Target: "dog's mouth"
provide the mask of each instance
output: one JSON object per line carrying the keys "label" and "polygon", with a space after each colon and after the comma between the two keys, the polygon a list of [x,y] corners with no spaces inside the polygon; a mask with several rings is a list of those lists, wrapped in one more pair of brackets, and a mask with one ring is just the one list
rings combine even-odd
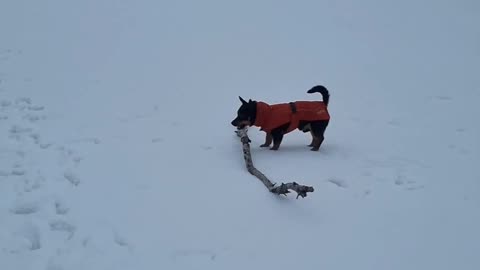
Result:
{"label": "dog's mouth", "polygon": [[236,129],[242,129],[246,127],[251,125],[251,122],[248,120],[243,120],[235,119],[230,123],[234,126],[238,128]]}

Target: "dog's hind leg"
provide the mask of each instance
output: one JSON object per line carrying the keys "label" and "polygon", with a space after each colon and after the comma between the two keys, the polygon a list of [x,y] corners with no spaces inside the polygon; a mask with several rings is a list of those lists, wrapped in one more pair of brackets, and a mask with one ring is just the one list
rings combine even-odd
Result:
{"label": "dog's hind leg", "polygon": [[322,137],[314,137],[314,139],[312,141],[312,146],[311,151],[318,151],[321,145],[324,140],[324,139],[323,135]]}
{"label": "dog's hind leg", "polygon": [[276,138],[275,136],[273,139],[273,146],[269,149],[272,150],[278,150],[280,146],[281,142],[283,138],[283,135],[280,136]]}
{"label": "dog's hind leg", "polygon": [[315,137],[312,131],[310,131],[312,137],[312,141],[311,142],[308,146],[309,147],[313,147],[315,142]]}
{"label": "dog's hind leg", "polygon": [[312,143],[312,151],[318,151],[320,147],[324,140],[324,134],[329,122],[330,121],[320,121],[312,124],[312,138],[313,136]]}
{"label": "dog's hind leg", "polygon": [[271,133],[266,133],[265,143],[260,146],[261,147],[269,147],[271,145],[272,141],[272,137]]}
{"label": "dog's hind leg", "polygon": [[312,136],[312,140],[308,147],[312,147],[314,143],[315,138],[314,134],[312,130],[312,127],[310,122],[305,122],[301,121],[298,129],[304,132],[304,133],[309,132]]}

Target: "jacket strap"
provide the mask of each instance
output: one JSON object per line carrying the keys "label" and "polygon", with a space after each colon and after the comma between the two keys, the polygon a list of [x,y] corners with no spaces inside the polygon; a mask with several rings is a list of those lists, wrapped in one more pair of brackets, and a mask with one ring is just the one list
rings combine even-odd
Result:
{"label": "jacket strap", "polygon": [[296,104],[293,102],[289,102],[290,108],[292,112],[292,115],[290,120],[290,124],[288,128],[287,129],[286,133],[288,133],[292,131],[293,130],[298,127],[299,122],[297,116],[296,117],[297,109]]}
{"label": "jacket strap", "polygon": [[289,104],[293,114],[297,113],[297,111],[296,104],[293,102],[289,102]]}

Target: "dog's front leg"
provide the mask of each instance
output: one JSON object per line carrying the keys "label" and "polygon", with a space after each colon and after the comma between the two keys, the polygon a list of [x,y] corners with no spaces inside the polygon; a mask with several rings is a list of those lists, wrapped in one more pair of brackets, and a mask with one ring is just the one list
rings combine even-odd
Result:
{"label": "dog's front leg", "polygon": [[275,130],[273,131],[272,132],[273,146],[269,149],[272,150],[278,150],[282,141],[284,134],[282,130]]}
{"label": "dog's front leg", "polygon": [[268,147],[271,145],[273,138],[272,140],[272,136],[270,132],[269,134],[268,131],[266,134],[265,143],[260,146],[261,147]]}

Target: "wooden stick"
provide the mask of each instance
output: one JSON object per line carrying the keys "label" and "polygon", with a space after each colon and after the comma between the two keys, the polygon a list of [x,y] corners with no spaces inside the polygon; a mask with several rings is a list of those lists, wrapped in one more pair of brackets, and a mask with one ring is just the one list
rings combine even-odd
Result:
{"label": "wooden stick", "polygon": [[303,198],[307,196],[307,192],[313,192],[315,188],[308,186],[300,185],[295,182],[287,183],[283,183],[279,186],[275,186],[276,184],[272,183],[264,174],[254,167],[250,149],[250,140],[247,133],[247,128],[243,128],[236,131],[237,136],[239,137],[242,143],[243,149],[243,153],[246,165],[247,170],[253,175],[257,177],[266,187],[269,191],[278,195],[285,195],[290,192],[289,189],[295,191],[297,194],[297,200],[300,195]]}

